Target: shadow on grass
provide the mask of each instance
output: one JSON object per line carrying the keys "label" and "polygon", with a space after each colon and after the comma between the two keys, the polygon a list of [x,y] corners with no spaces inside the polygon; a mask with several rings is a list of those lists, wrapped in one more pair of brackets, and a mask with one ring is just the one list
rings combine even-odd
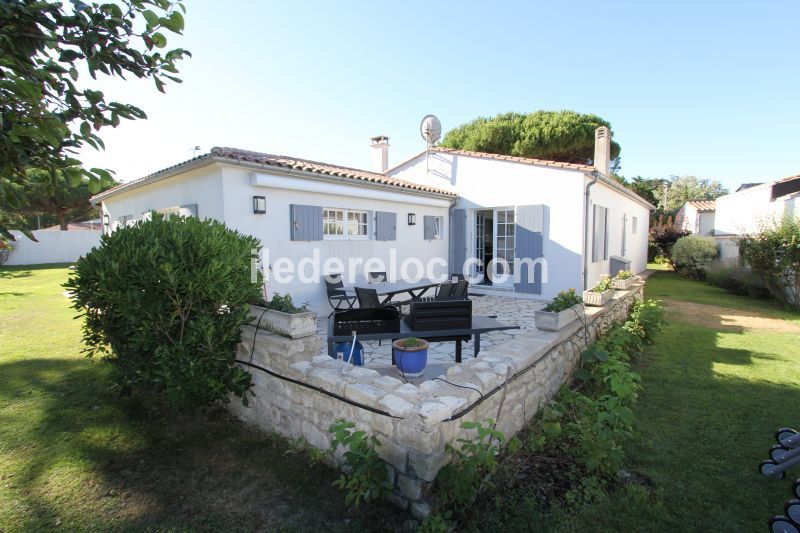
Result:
{"label": "shadow on grass", "polygon": [[16,278],[31,277],[35,271],[57,269],[61,269],[69,267],[72,263],[54,263],[52,264],[24,265],[4,265],[0,266],[0,279],[11,279]]}
{"label": "shadow on grass", "polygon": [[32,359],[0,365],[0,428],[0,448],[14,458],[13,496],[25,511],[16,527],[22,530],[48,530],[59,520],[63,528],[145,530],[171,528],[213,530],[295,529],[362,530],[396,528],[405,518],[392,508],[380,507],[367,514],[355,515],[346,511],[342,493],[330,485],[338,474],[320,464],[311,464],[304,453],[295,450],[283,439],[246,426],[218,408],[197,415],[154,418],[133,401],[119,401],[110,391],[109,375],[104,365],[87,361]]}

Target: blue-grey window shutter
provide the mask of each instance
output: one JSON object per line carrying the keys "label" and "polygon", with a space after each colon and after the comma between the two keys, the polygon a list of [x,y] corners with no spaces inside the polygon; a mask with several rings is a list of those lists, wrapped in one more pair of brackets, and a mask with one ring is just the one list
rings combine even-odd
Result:
{"label": "blue-grey window shutter", "polygon": [[592,262],[596,262],[608,258],[608,209],[595,204],[593,207],[593,232],[592,255]]}
{"label": "blue-grey window shutter", "polygon": [[434,218],[436,217],[430,216],[424,216],[424,240],[430,240],[434,239],[435,235],[435,223]]}
{"label": "blue-grey window shutter", "polygon": [[375,239],[381,241],[392,241],[396,240],[397,219],[397,214],[392,212],[375,211]]}
{"label": "blue-grey window shutter", "polygon": [[624,257],[626,253],[626,244],[627,222],[627,215],[623,215],[622,224],[622,233],[621,256]]}
{"label": "blue-grey window shutter", "polygon": [[604,260],[608,259],[608,222],[609,208],[603,208],[603,258]]}
{"label": "blue-grey window shutter", "polygon": [[290,230],[291,240],[298,241],[316,241],[323,240],[322,207],[318,206],[299,205],[290,204]]}
{"label": "blue-grey window shutter", "polygon": [[450,269],[450,273],[462,273],[467,254],[467,214],[465,209],[455,209],[453,212],[452,226],[450,234],[452,255]]}
{"label": "blue-grey window shutter", "polygon": [[190,216],[192,216],[196,218],[198,217],[198,204],[186,204],[188,205],[183,205],[179,207],[182,209],[186,209],[190,212]]}
{"label": "blue-grey window shutter", "polygon": [[517,206],[516,210],[515,227],[515,257],[520,259],[519,283],[515,283],[515,291],[527,293],[542,294],[542,265],[537,263],[532,268],[524,263],[526,259],[535,260],[543,257],[543,246],[545,235],[545,213],[546,207],[542,205],[530,205],[526,206]]}

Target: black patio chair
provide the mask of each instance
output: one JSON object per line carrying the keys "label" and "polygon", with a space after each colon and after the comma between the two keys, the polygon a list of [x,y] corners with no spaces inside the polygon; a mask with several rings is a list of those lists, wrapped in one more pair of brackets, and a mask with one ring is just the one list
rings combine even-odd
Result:
{"label": "black patio chair", "polygon": [[360,308],[378,308],[383,307],[381,304],[376,290],[366,288],[356,287],[355,290],[358,303]]}
{"label": "black patio chair", "polygon": [[450,299],[452,295],[455,285],[451,282],[440,283],[436,296],[435,300],[443,300]]}
{"label": "black patio chair", "polygon": [[387,272],[369,272],[367,275],[369,284],[374,284],[383,283],[387,281]]}
{"label": "black patio chair", "polygon": [[352,309],[356,301],[356,297],[349,296],[344,292],[341,274],[330,274],[325,277],[326,290],[329,303],[333,309],[328,317],[332,316],[337,310]]}
{"label": "black patio chair", "polygon": [[462,281],[466,279],[464,274],[462,273],[452,273],[450,276],[450,280],[453,281],[457,282]]}
{"label": "black patio chair", "polygon": [[451,299],[467,299],[468,293],[469,282],[464,279],[460,279],[457,283],[453,289],[451,295]]}

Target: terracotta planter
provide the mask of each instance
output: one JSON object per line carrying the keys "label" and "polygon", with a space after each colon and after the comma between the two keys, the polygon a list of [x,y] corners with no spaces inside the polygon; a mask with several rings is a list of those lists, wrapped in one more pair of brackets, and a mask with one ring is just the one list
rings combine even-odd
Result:
{"label": "terracotta planter", "polygon": [[558,331],[562,329],[579,318],[582,320],[584,315],[582,306],[578,304],[569,308],[559,312],[552,312],[541,310],[535,311],[535,324],[538,329],[546,331]]}
{"label": "terracotta planter", "polygon": [[617,279],[613,280],[613,288],[616,290],[628,290],[631,286],[636,280],[636,277],[633,277],[621,280]]}
{"label": "terracotta planter", "polygon": [[612,299],[614,293],[614,289],[609,289],[600,293],[591,291],[583,291],[583,300],[585,305],[601,307],[610,300]]}
{"label": "terracotta planter", "polygon": [[316,321],[317,317],[316,313],[309,311],[298,313],[287,313],[279,311],[267,309],[259,306],[250,305],[250,310],[251,324],[287,337],[294,339],[310,336],[316,333],[317,329]]}
{"label": "terracotta planter", "polygon": [[406,339],[399,339],[392,342],[394,360],[396,365],[402,374],[407,377],[418,377],[422,375],[426,366],[429,343],[425,340],[419,339],[420,345],[416,347],[407,347],[403,344]]}

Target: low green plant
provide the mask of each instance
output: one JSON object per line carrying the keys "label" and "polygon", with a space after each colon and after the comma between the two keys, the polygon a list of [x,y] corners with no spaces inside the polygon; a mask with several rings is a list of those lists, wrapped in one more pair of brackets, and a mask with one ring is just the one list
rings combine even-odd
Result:
{"label": "low green plant", "polygon": [[503,433],[495,429],[495,420],[487,419],[483,422],[463,422],[460,427],[466,430],[475,430],[475,438],[460,438],[456,441],[461,444],[458,449],[447,443],[446,450],[452,459],[440,472],[437,478],[438,487],[437,491],[438,503],[445,509],[457,513],[462,512],[474,503],[479,494],[492,486],[491,478],[497,468],[497,461],[501,446],[505,439]]}
{"label": "low green plant", "polygon": [[590,290],[591,292],[600,293],[613,289],[613,283],[612,279],[610,275],[603,275],[596,285]]}
{"label": "low green plant", "polygon": [[725,289],[733,293],[754,298],[760,298],[769,296],[769,292],[763,279],[759,276],[748,266],[737,260],[718,260],[713,262],[707,267],[705,281],[711,285]]}
{"label": "low green plant", "polygon": [[772,295],[778,300],[800,310],[800,218],[788,216],[779,220],[775,220],[762,224],[758,232],[745,236],[739,241],[740,253],[743,259],[764,282]]}
{"label": "low green plant", "polygon": [[266,302],[262,296],[254,300],[254,304],[268,309],[291,314],[295,314],[305,312],[308,310],[307,303],[300,306],[295,305],[290,294],[281,295],[280,293],[275,293],[269,302]]}
{"label": "low green plant", "polygon": [[413,337],[409,337],[405,339],[401,343],[404,347],[409,348],[414,348],[422,346],[423,344],[421,340],[417,338]]}
{"label": "low green plant", "polygon": [[573,287],[568,290],[560,291],[556,297],[544,308],[545,311],[550,312],[560,312],[583,302],[582,298],[579,294],[578,295]]}
{"label": "low green plant", "polygon": [[711,237],[705,237],[690,235],[678,239],[672,247],[672,253],[671,258],[677,272],[683,276],[692,279],[704,280],[707,267],[719,256],[719,251],[716,240]]}
{"label": "low green plant", "polygon": [[452,511],[444,511],[442,512],[429,514],[416,530],[417,533],[447,533],[450,529],[450,522],[453,515]]}
{"label": "low green plant", "polygon": [[614,278],[616,280],[625,280],[633,278],[634,276],[633,272],[629,270],[620,270]]}
{"label": "low green plant", "polygon": [[380,444],[379,440],[373,436],[367,436],[366,432],[360,430],[354,431],[355,423],[338,418],[327,430],[335,435],[331,443],[331,451],[335,452],[340,445],[345,451],[343,455],[345,466],[345,472],[332,484],[346,492],[345,501],[347,505],[357,508],[363,503],[369,503],[386,498],[391,491],[392,486],[388,479],[387,469],[385,464],[376,451]]}
{"label": "low green plant", "polygon": [[72,275],[65,286],[73,295],[72,305],[84,319],[83,339],[88,356],[99,356],[112,365],[115,387],[122,394],[138,393],[156,406],[179,412],[188,412],[219,402],[229,402],[232,393],[246,403],[252,375],[235,364],[235,349],[241,338],[241,327],[249,321],[247,304],[259,295],[259,284],[251,281],[252,252],[260,247],[259,240],[241,234],[216,221],[174,217],[168,219],[154,212],[152,218],[103,236],[99,245],[77,261]]}

